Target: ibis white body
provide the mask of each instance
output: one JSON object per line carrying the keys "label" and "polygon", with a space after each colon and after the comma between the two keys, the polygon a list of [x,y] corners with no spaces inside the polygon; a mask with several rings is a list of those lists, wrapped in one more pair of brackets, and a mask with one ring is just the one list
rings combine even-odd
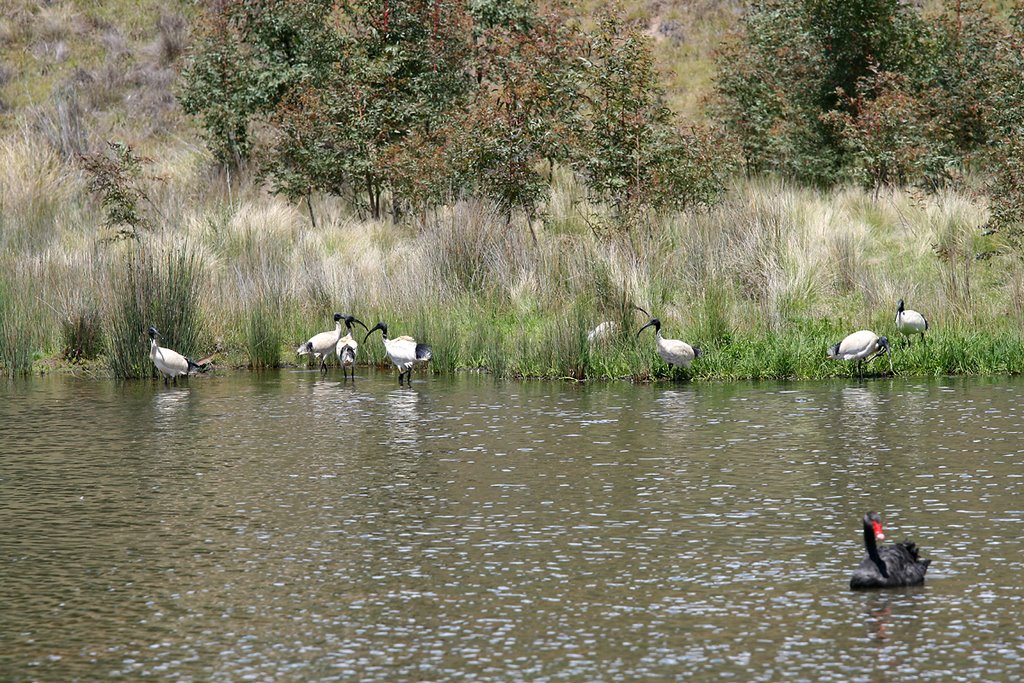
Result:
{"label": "ibis white body", "polygon": [[358,345],[354,338],[352,332],[354,322],[366,329],[366,326],[359,320],[350,315],[347,315],[342,317],[348,331],[346,335],[338,340],[335,347],[335,352],[343,371],[343,377],[345,376],[348,368],[352,368],[352,377],[354,381],[354,369]]}
{"label": "ibis white body", "polygon": [[432,356],[432,349],[428,346],[417,342],[412,336],[402,336],[392,339],[387,336],[387,325],[382,321],[367,333],[364,342],[374,330],[380,329],[387,354],[392,362],[399,371],[399,381],[400,385],[404,374],[411,382],[411,372],[416,362],[428,362]]}
{"label": "ibis white body", "polygon": [[698,351],[689,344],[680,340],[664,338],[659,331],[656,336],[657,347],[657,351],[660,357],[670,366],[677,365],[689,368],[692,362],[698,356]]}
{"label": "ibis white body", "polygon": [[187,358],[173,350],[159,346],[155,338],[151,342],[150,358],[159,372],[167,378],[174,378],[189,374],[189,363]]}
{"label": "ibis white body", "polygon": [[213,356],[206,357],[198,363],[175,351],[165,347],[161,347],[157,341],[159,334],[155,327],[149,327],[148,334],[150,341],[150,357],[156,368],[164,376],[165,384],[169,378],[176,382],[178,376],[186,376],[200,372],[205,372],[208,363],[212,360]]}
{"label": "ibis white body", "polygon": [[612,336],[618,328],[618,324],[614,321],[604,321],[598,325],[588,333],[587,338],[588,343],[592,344],[601,342]]}
{"label": "ibis white body", "polygon": [[637,335],[649,326],[654,326],[656,333],[656,347],[658,355],[668,364],[670,369],[674,366],[689,368],[694,359],[702,355],[700,350],[681,340],[663,338],[660,329],[661,324],[659,319],[653,318],[638,331]]}
{"label": "ibis white body", "polygon": [[403,373],[410,371],[416,362],[420,360],[425,361],[430,359],[429,350],[426,357],[422,357],[417,354],[417,347],[421,347],[424,345],[416,343],[415,339],[409,336],[401,336],[394,339],[383,338],[387,354],[395,366]]}
{"label": "ibis white body", "polygon": [[358,344],[350,333],[339,339],[336,345],[335,351],[344,373],[346,368],[353,368],[353,375],[354,373]]}
{"label": "ibis white body", "polygon": [[[889,351],[889,343],[886,337],[880,336],[869,330],[862,330],[849,335],[829,349],[828,357],[832,359],[857,362],[859,374],[862,374],[862,363],[870,360],[877,356]],[[892,369],[891,358],[890,359],[890,369]]]}
{"label": "ibis white body", "polygon": [[881,347],[880,342],[885,337],[881,337],[869,330],[861,330],[847,336],[830,350],[829,357],[835,359],[848,361],[855,360],[859,361],[867,359],[878,353]]}
{"label": "ibis white body", "polygon": [[296,349],[296,353],[301,356],[313,354],[316,359],[320,360],[320,370],[326,371],[326,359],[329,354],[335,351],[337,345],[342,336],[342,322],[343,316],[336,312],[334,319],[336,326],[334,331],[327,331],[315,335]]}
{"label": "ibis white body", "polygon": [[924,334],[927,330],[929,326],[927,319],[918,311],[910,309],[905,309],[904,302],[902,299],[898,303],[897,312],[895,318],[895,324],[897,331],[908,337],[915,334],[919,334],[924,342]]}

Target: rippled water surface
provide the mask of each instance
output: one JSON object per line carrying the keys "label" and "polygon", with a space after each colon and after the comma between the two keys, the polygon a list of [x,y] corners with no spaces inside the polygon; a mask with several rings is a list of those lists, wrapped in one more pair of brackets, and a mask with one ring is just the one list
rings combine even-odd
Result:
{"label": "rippled water surface", "polygon": [[[1024,671],[1024,422],[1021,380],[959,380],[731,385],[496,383],[485,377],[418,377],[411,388],[398,388],[394,375],[362,373],[354,385],[313,372],[196,378],[187,386],[48,379],[0,384],[0,679],[71,681],[114,677],[189,680],[499,681],[804,680],[1018,680]],[[882,512],[890,539],[913,538],[933,562],[924,588],[866,592],[848,591],[848,577],[863,555],[860,518],[868,508]]]}

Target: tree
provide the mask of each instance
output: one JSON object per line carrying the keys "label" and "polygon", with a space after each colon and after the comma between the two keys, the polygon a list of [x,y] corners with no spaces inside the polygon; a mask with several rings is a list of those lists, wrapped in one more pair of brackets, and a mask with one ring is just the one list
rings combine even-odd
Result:
{"label": "tree", "polygon": [[548,180],[541,172],[546,163],[548,169],[569,159],[571,140],[569,132],[576,124],[580,74],[576,58],[583,44],[579,28],[555,7],[537,15],[520,8],[502,24],[487,22],[476,31],[478,89],[467,113],[457,123],[454,165],[463,164],[462,174],[472,190],[498,203],[508,213],[517,207],[532,215],[547,186]]}
{"label": "tree", "polygon": [[253,123],[275,110],[287,93],[300,84],[315,88],[320,83],[339,48],[336,34],[332,31],[333,3],[329,0],[226,0],[205,10],[196,25],[194,44],[182,75],[179,98],[185,111],[199,118],[211,150],[220,162],[237,164],[252,152],[251,128]]}
{"label": "tree", "polygon": [[925,24],[909,5],[898,0],[767,0],[752,8],[739,31],[721,50],[717,59],[720,74],[716,82],[717,115],[740,142],[749,171],[775,171],[817,183],[832,183],[840,176],[848,151],[827,118],[832,112],[852,114],[850,107],[867,95],[858,90],[872,71],[909,73],[927,61]]}
{"label": "tree", "polygon": [[946,177],[946,168],[953,160],[941,153],[942,145],[937,143],[941,133],[942,124],[914,93],[908,90],[907,78],[897,73],[875,71],[857,83],[857,97],[849,97],[841,90],[837,91],[839,107],[822,115],[822,121],[832,126],[846,159],[844,173],[862,185],[876,190],[884,186],[900,186]]}
{"label": "tree", "polygon": [[609,16],[604,18],[591,39],[583,73],[581,125],[577,134],[573,165],[585,179],[590,190],[611,203],[621,216],[651,208],[685,208],[710,202],[722,188],[721,177],[732,162],[727,147],[719,147],[720,157],[712,153],[713,136],[683,130],[664,102],[662,91],[656,79],[649,41],[635,29],[625,27],[618,19]]}

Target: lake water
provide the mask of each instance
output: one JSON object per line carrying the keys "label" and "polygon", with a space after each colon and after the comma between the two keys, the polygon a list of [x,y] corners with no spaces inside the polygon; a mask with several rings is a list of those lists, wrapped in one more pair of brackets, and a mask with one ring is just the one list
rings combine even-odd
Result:
{"label": "lake water", "polygon": [[[599,681],[726,680],[747,681],[1020,680],[1024,666],[1024,381],[960,379],[738,384],[631,384],[496,383],[486,376],[434,377],[418,373],[411,388],[398,388],[396,376],[362,370],[355,383],[304,371],[201,377],[181,386],[52,378],[0,383],[0,680],[66,681],[111,678],[199,681]],[[924,588],[851,592],[847,580],[864,555],[860,518],[870,508],[883,514],[889,539],[913,538],[932,562]]]}

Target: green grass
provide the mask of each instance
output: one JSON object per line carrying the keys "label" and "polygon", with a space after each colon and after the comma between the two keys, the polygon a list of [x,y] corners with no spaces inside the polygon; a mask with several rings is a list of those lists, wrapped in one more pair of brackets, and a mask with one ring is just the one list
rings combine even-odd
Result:
{"label": "green grass", "polygon": [[245,316],[245,348],[249,366],[254,369],[278,368],[281,364],[282,354],[282,342],[281,323],[277,308],[273,302],[258,302],[250,307]]}
{"label": "green grass", "polygon": [[0,365],[7,376],[27,375],[31,372],[40,337],[40,312],[29,288],[25,287],[25,282],[9,276],[0,276]]}
{"label": "green grass", "polygon": [[[351,313],[370,326],[387,320],[392,336],[411,335],[434,348],[429,372],[487,371],[497,378],[547,378],[571,380],[700,381],[853,377],[855,366],[825,358],[828,346],[864,327],[891,336],[896,375],[1015,374],[1024,370],[1024,346],[1018,321],[1024,278],[1019,260],[1008,252],[986,260],[940,258],[931,246],[941,241],[966,257],[986,213],[963,196],[941,195],[926,200],[900,192],[876,200],[854,189],[830,195],[756,179],[736,186],[721,206],[700,214],[663,216],[649,235],[633,241],[599,236],[575,225],[572,202],[557,196],[551,205],[567,207],[551,219],[558,229],[540,227],[535,245],[524,223],[496,224],[492,208],[466,203],[440,211],[437,225],[358,223],[340,205],[323,207],[330,219],[315,228],[282,200],[250,188],[235,205],[225,205],[216,193],[134,243],[98,241],[102,218],[74,182],[63,189],[67,198],[50,231],[33,229],[3,247],[3,263],[32,265],[31,270],[8,268],[18,279],[6,279],[4,366],[8,372],[25,372],[35,358],[57,363],[74,332],[64,328],[73,313],[98,309],[101,319],[89,321],[88,334],[105,339],[105,358],[116,377],[142,377],[151,374],[145,328],[156,325],[167,345],[189,355],[205,355],[216,341],[223,345],[222,364],[260,368],[301,362],[293,348],[314,334],[330,329],[333,312]],[[653,332],[635,335],[647,319],[637,306],[662,319],[664,336],[682,339],[704,350],[690,369],[670,371],[656,354]],[[893,330],[894,302],[902,296],[932,320],[926,344],[904,343]],[[360,363],[391,365],[377,335],[364,344],[358,328]],[[13,202],[5,222],[36,221],[35,201]],[[602,321],[616,322],[616,331],[591,345],[586,334]],[[887,358],[870,364],[868,374],[890,374]],[[164,197],[163,213],[174,216],[176,192]],[[32,290],[35,303],[17,297]]]}
{"label": "green grass", "polygon": [[196,253],[187,246],[169,248],[162,253],[155,253],[146,247],[129,243],[120,261],[116,263],[107,311],[107,357],[113,376],[120,379],[148,377],[153,373],[152,364],[148,358],[150,345],[146,332],[151,325],[160,332],[159,343],[189,357],[197,357],[203,338],[201,299],[202,272]]}

